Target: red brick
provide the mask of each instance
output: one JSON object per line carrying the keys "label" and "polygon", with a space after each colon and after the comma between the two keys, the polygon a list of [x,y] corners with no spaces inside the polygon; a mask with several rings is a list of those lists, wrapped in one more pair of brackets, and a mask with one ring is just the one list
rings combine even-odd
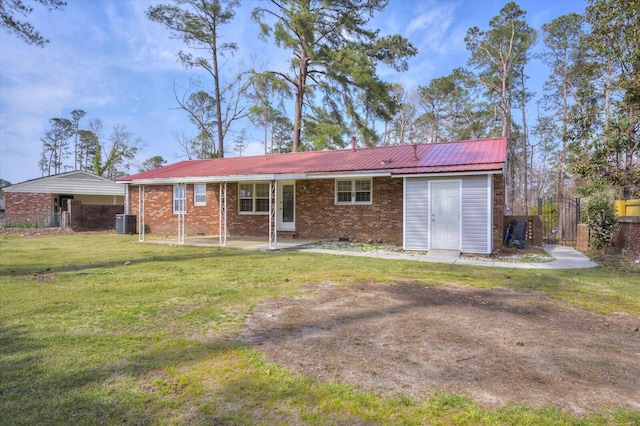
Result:
{"label": "red brick", "polygon": [[[402,246],[403,226],[403,179],[385,177],[373,178],[372,205],[335,205],[334,199],[335,179],[298,180],[295,185],[296,228],[294,233],[279,231],[280,236],[295,236],[299,238],[313,238],[331,240],[342,238],[360,242],[379,241]],[[177,215],[173,214],[173,185],[150,185],[145,187],[144,220],[146,232],[169,236],[177,236]],[[201,233],[216,236],[219,232],[219,184],[207,184],[207,206],[193,206],[193,184],[187,184],[187,211],[185,221],[185,235],[194,235]],[[268,236],[269,218],[268,214],[238,214],[238,182],[227,183],[227,236]],[[499,247],[502,241],[502,232],[504,217],[502,206],[504,187],[502,177],[498,174],[493,178],[494,202],[494,246]],[[130,192],[131,214],[138,215],[138,186],[132,186]]]}
{"label": "red brick", "polygon": [[[296,181],[296,236],[303,238],[337,239],[343,237],[359,241],[378,240],[395,244],[402,244],[402,179],[374,178],[373,183],[372,205],[340,206],[334,204],[334,179]],[[144,220],[147,232],[170,236],[177,234],[177,215],[173,214],[173,186],[169,185],[145,186]],[[203,233],[210,235],[217,235],[219,230],[219,184],[207,184],[207,206],[193,206],[193,184],[187,184],[187,211],[185,223],[185,234],[192,235]],[[269,218],[268,214],[238,214],[238,183],[227,183],[227,235],[232,236],[268,236]],[[138,187],[133,186],[130,191],[131,207],[131,214],[138,215]]]}
{"label": "red brick", "polygon": [[588,225],[584,224],[577,224],[577,233],[576,250],[585,253],[589,252],[590,240],[590,229]]}
{"label": "red brick", "polygon": [[43,193],[19,193],[7,192],[5,195],[5,216],[4,220],[7,222],[41,222],[45,218],[50,217],[52,209],[52,199],[51,194]]}
{"label": "red brick", "polygon": [[640,255],[640,216],[629,216],[625,217],[618,217],[616,229],[613,236],[613,243],[616,248]]}
{"label": "red brick", "polygon": [[76,232],[89,231],[115,230],[116,215],[124,213],[124,205],[84,205],[78,200],[67,200],[69,219],[69,227]]}

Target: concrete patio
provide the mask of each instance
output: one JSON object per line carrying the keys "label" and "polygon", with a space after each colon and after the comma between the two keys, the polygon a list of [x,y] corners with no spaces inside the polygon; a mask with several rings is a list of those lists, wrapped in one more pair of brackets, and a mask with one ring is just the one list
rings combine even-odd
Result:
{"label": "concrete patio", "polygon": [[[227,237],[226,242],[226,247],[250,250],[270,251],[268,237]],[[219,247],[219,236],[189,236],[185,237],[183,245],[207,247]],[[277,240],[277,250],[296,249],[317,242],[318,240],[283,238]],[[147,237],[144,242],[158,244],[175,245],[179,244],[177,238],[161,238]]]}
{"label": "concrete patio", "polygon": [[[318,248],[311,245],[321,240],[283,238],[277,240],[277,250],[296,250],[327,254],[349,256],[372,257],[385,259],[406,260],[463,265],[485,266],[507,268],[544,269],[577,269],[590,268],[598,266],[586,256],[572,248],[559,246],[545,246],[544,250],[552,256],[553,260],[548,262],[502,261],[500,259],[463,257],[459,251],[452,251],[432,250],[428,252],[418,252],[404,251],[400,252],[372,251],[352,251]],[[270,251],[268,237],[227,237],[226,247],[249,250]],[[207,247],[219,247],[219,236],[191,236],[185,238],[184,245]],[[176,238],[147,238],[144,242],[149,243],[175,245],[179,244]]]}

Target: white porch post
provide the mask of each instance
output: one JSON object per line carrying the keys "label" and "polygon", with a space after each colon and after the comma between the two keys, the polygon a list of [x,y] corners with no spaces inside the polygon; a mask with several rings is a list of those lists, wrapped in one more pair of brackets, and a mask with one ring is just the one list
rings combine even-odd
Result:
{"label": "white porch post", "polygon": [[221,181],[219,189],[220,196],[219,197],[219,246],[226,246],[227,234],[227,182],[222,183]]}
{"label": "white porch post", "polygon": [[270,183],[270,189],[269,212],[269,250],[277,250],[277,191],[277,181],[273,180]]}
{"label": "white porch post", "polygon": [[178,235],[177,240],[178,244],[184,244],[185,234],[185,227],[186,205],[187,205],[186,198],[186,184],[182,183],[178,184],[180,197],[179,201],[178,222]]}
{"label": "white porch post", "polygon": [[145,185],[139,185],[138,188],[139,192],[138,197],[138,214],[139,238],[139,242],[144,242],[145,234],[145,225],[144,221],[145,215]]}

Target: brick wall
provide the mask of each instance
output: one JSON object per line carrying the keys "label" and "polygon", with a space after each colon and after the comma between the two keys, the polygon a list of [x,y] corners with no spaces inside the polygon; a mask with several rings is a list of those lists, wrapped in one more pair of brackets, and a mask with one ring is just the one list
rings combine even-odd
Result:
{"label": "brick wall", "polygon": [[402,179],[382,178],[373,178],[372,205],[334,205],[334,191],[335,183],[334,179],[299,181],[296,185],[296,229],[301,237],[335,240],[342,238],[347,238],[353,241],[366,242],[372,240],[398,245],[402,245],[402,230],[403,208],[402,204],[403,184]]}
{"label": "brick wall", "polygon": [[[300,238],[312,238],[332,240],[343,238],[359,242],[378,241],[402,246],[403,216],[403,180],[386,177],[373,178],[372,205],[334,205],[335,180],[331,179],[303,180],[296,181],[295,187],[296,233],[278,232],[281,237],[294,235]],[[173,185],[145,186],[145,232],[171,236],[177,235],[177,216],[172,211]],[[194,235],[201,233],[217,236],[219,228],[219,184],[207,184],[207,206],[193,206],[193,184],[187,184],[187,212],[185,222],[185,235]],[[238,183],[227,183],[227,236],[268,236],[269,218],[268,214],[238,214]],[[501,175],[493,175],[494,204],[493,229],[494,248],[502,247],[504,233],[504,183]],[[138,216],[138,187],[132,186],[130,192],[131,207],[130,214]]]}
{"label": "brick wall", "polygon": [[[264,213],[262,214],[240,214],[238,207],[238,183],[227,183],[227,236],[268,236],[269,230],[269,215]],[[299,211],[296,204],[296,216]]]}
{"label": "brick wall", "polygon": [[5,216],[4,220],[7,222],[38,222],[50,216],[52,209],[51,195],[44,193],[17,193],[7,192],[5,195]]}
{"label": "brick wall", "polygon": [[124,213],[124,206],[120,205],[84,205],[78,200],[67,200],[69,220],[69,227],[76,232],[89,231],[115,230],[116,215]]}
{"label": "brick wall", "polygon": [[636,254],[640,254],[640,216],[629,216],[627,217],[618,217],[616,230],[613,236],[613,243],[615,247]]}
{"label": "brick wall", "polygon": [[590,245],[590,227],[586,224],[577,224],[576,250],[585,253],[589,251]]}
{"label": "brick wall", "polygon": [[[296,181],[296,236],[302,238],[315,238],[336,240],[342,238],[361,241],[378,240],[398,245],[402,244],[402,179],[376,178],[373,181],[373,205],[341,206],[334,205],[334,179]],[[177,235],[177,216],[172,212],[173,185],[145,186],[145,216],[144,220],[147,232],[170,236]],[[219,228],[218,218],[219,214],[219,184],[207,184],[207,206],[193,206],[193,185],[188,184],[187,189],[187,213],[185,223],[186,236],[201,233],[217,236]],[[268,236],[269,218],[268,214],[238,214],[238,183],[227,183],[227,224],[228,236]],[[138,187],[132,186],[130,193],[131,205],[130,214],[138,216]],[[282,232],[282,236],[291,234]]]}
{"label": "brick wall", "polygon": [[[144,202],[145,218],[144,216],[145,232],[171,236],[177,235],[178,217],[173,211],[173,185],[155,185],[153,186],[145,186]],[[219,184],[207,184],[206,197],[206,206],[195,206],[193,200],[194,185],[187,185],[185,231],[185,235],[195,235],[202,233],[209,235],[217,235],[219,228],[218,220],[219,212],[218,200],[219,196]],[[139,216],[139,186],[130,186],[130,197],[131,203],[130,214]],[[232,202],[228,197],[228,203]],[[238,185],[227,185],[229,187]],[[140,217],[137,222],[140,223]]]}

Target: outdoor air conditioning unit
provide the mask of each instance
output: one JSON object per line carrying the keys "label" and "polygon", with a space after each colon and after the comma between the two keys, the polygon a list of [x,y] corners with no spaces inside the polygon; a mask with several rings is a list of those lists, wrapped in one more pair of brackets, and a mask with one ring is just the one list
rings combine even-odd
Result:
{"label": "outdoor air conditioning unit", "polygon": [[135,215],[117,214],[116,217],[116,234],[137,234],[137,218]]}

